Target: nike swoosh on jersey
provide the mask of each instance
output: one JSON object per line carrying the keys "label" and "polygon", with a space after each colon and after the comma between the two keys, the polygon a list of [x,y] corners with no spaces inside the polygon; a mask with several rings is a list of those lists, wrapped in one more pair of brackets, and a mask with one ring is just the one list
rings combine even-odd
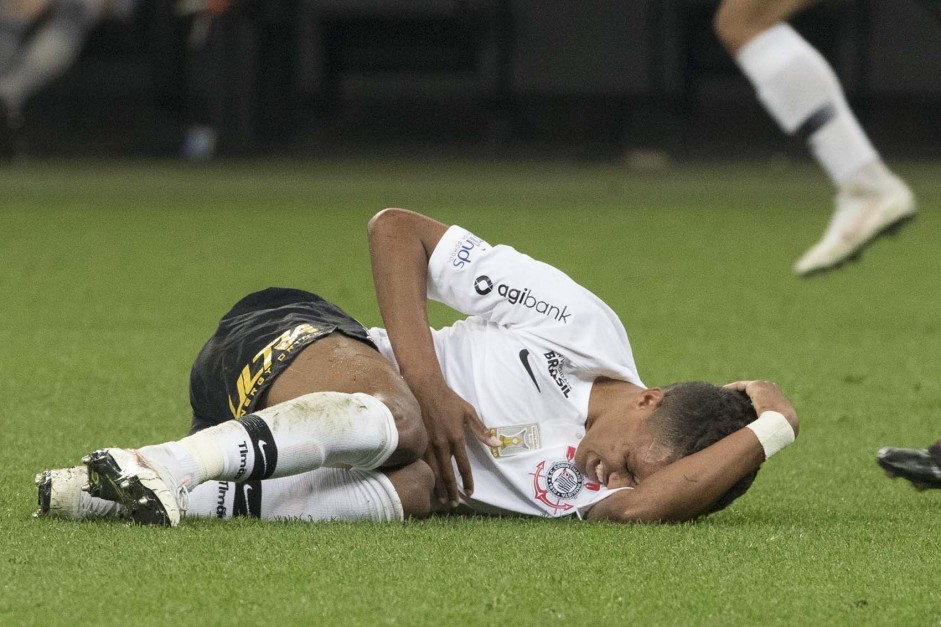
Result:
{"label": "nike swoosh on jersey", "polygon": [[537,390],[541,393],[541,391],[534,373],[529,362],[529,353],[528,349],[522,349],[519,354],[520,361],[521,361],[527,373],[534,384]]}

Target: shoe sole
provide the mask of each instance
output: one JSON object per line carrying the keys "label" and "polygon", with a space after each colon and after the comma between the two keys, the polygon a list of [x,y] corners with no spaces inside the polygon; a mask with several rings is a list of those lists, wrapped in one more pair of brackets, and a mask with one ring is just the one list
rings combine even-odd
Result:
{"label": "shoe sole", "polygon": [[832,271],[840,269],[845,266],[859,262],[862,257],[863,251],[876,241],[881,238],[889,237],[894,239],[902,229],[913,222],[917,216],[917,212],[903,216],[887,225],[875,233],[858,247],[850,254],[831,265],[814,269],[799,275],[805,278],[816,276]]}
{"label": "shoe sole", "polygon": [[163,504],[154,491],[144,485],[138,475],[133,473],[126,474],[109,451],[104,449],[92,452],[81,461],[87,466],[89,476],[88,493],[92,496],[118,502],[126,509],[131,520],[140,525],[162,526],[167,527],[174,526],[170,516]]}
{"label": "shoe sole", "polygon": [[32,514],[35,517],[44,517],[49,516],[51,506],[52,476],[50,471],[46,470],[36,475],[35,482],[38,491],[37,500],[38,510]]}

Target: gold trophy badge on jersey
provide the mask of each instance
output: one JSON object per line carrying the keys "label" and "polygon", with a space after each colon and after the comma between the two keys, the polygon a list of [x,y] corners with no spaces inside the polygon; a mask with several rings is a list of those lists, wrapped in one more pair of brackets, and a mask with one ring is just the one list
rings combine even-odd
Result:
{"label": "gold trophy badge on jersey", "polygon": [[489,447],[493,458],[505,458],[539,448],[540,444],[539,428],[538,424],[525,424],[523,425],[512,425],[490,428],[490,434],[498,438],[501,443],[499,447]]}

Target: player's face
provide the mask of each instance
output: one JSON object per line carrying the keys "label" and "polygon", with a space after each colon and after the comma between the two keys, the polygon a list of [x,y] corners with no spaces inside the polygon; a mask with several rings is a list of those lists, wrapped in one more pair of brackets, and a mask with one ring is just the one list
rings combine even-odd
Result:
{"label": "player's face", "polygon": [[575,457],[576,466],[591,480],[611,488],[620,487],[632,487],[672,461],[674,456],[672,450],[661,444],[659,432],[652,427],[648,418],[656,407],[642,408],[619,414],[602,417],[588,430],[579,445]]}

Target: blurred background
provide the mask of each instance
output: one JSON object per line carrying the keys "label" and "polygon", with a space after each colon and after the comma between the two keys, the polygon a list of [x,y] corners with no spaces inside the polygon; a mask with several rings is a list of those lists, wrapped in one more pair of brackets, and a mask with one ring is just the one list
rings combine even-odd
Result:
{"label": "blurred background", "polygon": [[[178,157],[191,160],[250,155],[326,156],[364,151],[395,155],[445,148],[472,154],[628,159],[642,167],[657,167],[663,159],[806,154],[804,147],[782,135],[713,33],[714,0],[127,0],[69,0],[65,17],[48,9],[63,0],[3,0],[2,48],[38,39],[51,21],[60,31],[37,54],[38,77],[22,91],[28,94],[18,112],[7,111],[9,152],[21,158],[66,155]],[[941,153],[941,22],[924,6],[908,0],[852,0],[823,3],[801,14],[793,25],[832,63],[863,126],[886,156],[935,157]]]}

